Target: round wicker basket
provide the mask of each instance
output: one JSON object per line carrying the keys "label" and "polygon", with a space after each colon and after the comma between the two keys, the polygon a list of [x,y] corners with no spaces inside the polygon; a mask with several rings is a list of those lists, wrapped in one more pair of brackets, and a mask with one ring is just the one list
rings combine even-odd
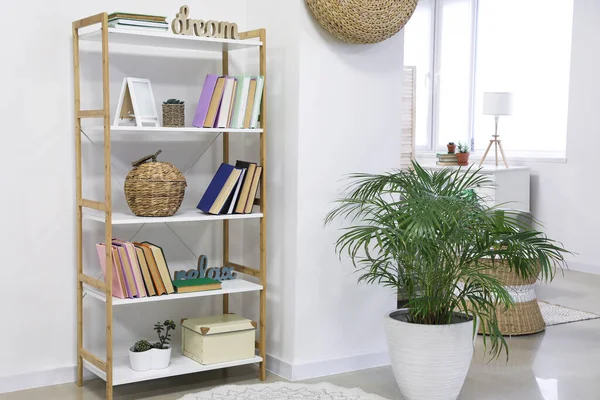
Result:
{"label": "round wicker basket", "polygon": [[538,273],[526,278],[519,275],[512,270],[503,261],[497,261],[492,268],[491,260],[480,260],[490,265],[490,269],[484,271],[488,274],[498,279],[506,288],[513,298],[515,304],[506,311],[503,306],[496,308],[496,314],[498,321],[499,330],[504,335],[513,336],[531,334],[540,332],[544,330],[546,326],[535,294],[534,285],[542,268],[538,268]]}
{"label": "round wicker basket", "polygon": [[187,184],[184,176],[176,167],[169,163],[156,161],[157,156],[161,153],[161,149],[156,153],[143,158],[133,163],[134,168],[127,175],[124,186],[125,196],[129,207],[136,216],[155,217],[166,217],[174,215],[181,205]]}
{"label": "round wicker basket", "polygon": [[305,0],[308,6],[316,20],[328,31],[342,41],[355,44],[369,44],[376,43],[386,40],[400,31],[412,15],[419,0]]}

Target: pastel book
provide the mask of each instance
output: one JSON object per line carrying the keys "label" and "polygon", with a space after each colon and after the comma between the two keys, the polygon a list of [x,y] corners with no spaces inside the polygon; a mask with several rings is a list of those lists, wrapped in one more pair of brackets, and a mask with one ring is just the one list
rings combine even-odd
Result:
{"label": "pastel book", "polygon": [[241,174],[242,170],[226,163],[222,163],[216,173],[205,192],[197,206],[198,209],[205,213],[216,215],[222,211],[229,197],[236,187]]}
{"label": "pastel book", "polygon": [[204,128],[212,128],[217,127],[217,116],[218,116],[225,89],[226,77],[222,76],[217,78],[217,81],[213,92],[211,98],[206,116],[203,125]]}
{"label": "pastel book", "polygon": [[251,77],[247,76],[236,76],[238,82],[236,91],[235,102],[233,109],[233,113],[229,127],[236,129],[240,129],[243,128],[243,121],[245,114],[246,107],[248,99],[249,89]]}
{"label": "pastel book", "polygon": [[138,297],[147,297],[147,293],[145,287],[140,267],[137,258],[135,247],[132,243],[123,241],[117,239],[113,239],[112,244],[124,250],[123,251],[119,250],[121,255],[121,262],[125,270],[130,269],[133,277],[133,279]]}
{"label": "pastel book", "polygon": [[[125,287],[122,271],[121,272],[118,265],[115,261],[114,254],[111,247],[112,275],[112,296],[122,299],[128,297]],[[98,243],[96,246],[97,251],[102,271],[105,279],[105,283],[109,283],[106,280],[107,273],[106,272],[106,247],[104,243]]]}
{"label": "pastel book", "polygon": [[146,241],[141,243],[149,247],[151,250],[158,269],[167,294],[174,293],[174,288],[172,284],[171,274],[170,273],[165,255],[163,249],[159,246]]}
{"label": "pastel book", "polygon": [[135,242],[133,243],[136,247],[136,249],[142,252],[145,260],[153,282],[156,294],[156,295],[160,295],[167,294],[167,292],[164,284],[159,270],[151,248],[147,244]]}
{"label": "pastel book", "polygon": [[257,77],[257,81],[255,95],[252,112],[250,122],[250,128],[258,128],[258,119],[260,114],[262,98],[264,85],[264,77],[262,76]]}
{"label": "pastel book", "polygon": [[237,85],[237,80],[233,77],[227,77],[226,79],[222,101],[219,110],[217,121],[217,128],[225,128],[229,127],[231,117],[232,107],[235,100],[235,93]]}
{"label": "pastel book", "polygon": [[152,279],[149,268],[146,258],[142,249],[134,245],[135,253],[136,251],[137,260],[140,266],[145,286],[148,296],[155,296],[156,294],[155,286]]}
{"label": "pastel book", "polygon": [[202,89],[199,101],[196,110],[192,125],[195,127],[202,128],[207,115],[215,87],[219,76],[215,74],[210,74],[206,76]]}

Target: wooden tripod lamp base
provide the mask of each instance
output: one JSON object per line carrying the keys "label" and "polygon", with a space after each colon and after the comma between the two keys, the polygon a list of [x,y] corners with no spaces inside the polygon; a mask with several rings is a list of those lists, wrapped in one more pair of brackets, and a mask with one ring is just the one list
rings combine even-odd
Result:
{"label": "wooden tripod lamp base", "polygon": [[512,94],[507,92],[485,92],[483,95],[483,115],[493,115],[495,118],[495,132],[479,164],[480,168],[483,164],[493,144],[494,145],[495,155],[495,166],[498,167],[498,148],[500,149],[502,160],[506,168],[509,168],[498,133],[499,116],[503,115],[505,116],[512,115]]}
{"label": "wooden tripod lamp base", "polygon": [[506,168],[510,168],[506,160],[506,158],[502,147],[501,140],[498,139],[499,135],[494,135],[494,139],[491,139],[489,144],[483,156],[479,165],[481,167],[483,164],[492,146],[493,145],[494,145],[495,151],[495,166],[498,167],[498,149],[499,147],[502,159],[502,160]]}

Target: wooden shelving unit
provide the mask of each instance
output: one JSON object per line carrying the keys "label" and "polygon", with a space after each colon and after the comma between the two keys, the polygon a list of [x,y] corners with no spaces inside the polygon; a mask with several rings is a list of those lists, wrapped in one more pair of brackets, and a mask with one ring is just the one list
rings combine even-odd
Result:
{"label": "wooden shelving unit", "polygon": [[[265,93],[266,89],[266,31],[262,29],[240,33],[240,40],[222,39],[175,35],[170,33],[121,30],[108,27],[108,13],[102,13],[73,22],[74,100],[76,159],[77,249],[77,366],[77,385],[83,385],[83,366],[106,381],[106,399],[113,399],[113,386],[122,384],[254,363],[259,363],[259,379],[264,380],[266,376],[266,166],[266,97],[263,92],[260,117],[260,129],[225,129],[124,127],[110,126],[109,59],[109,44],[122,44],[148,47],[219,52],[222,56],[222,74],[227,75],[229,71],[229,52],[238,49],[256,48],[259,52],[260,62],[260,74],[265,77]],[[223,135],[223,162],[229,162],[229,136],[250,131],[260,136],[260,154],[259,161],[263,168],[259,199],[254,200],[260,211],[244,215],[205,215],[196,210],[180,210],[175,216],[163,218],[150,218],[136,217],[132,213],[113,210],[111,195],[111,141],[172,141],[195,140],[209,136]],[[104,223],[106,244],[112,240],[112,225],[160,223],[196,223],[208,221],[223,221],[223,265],[234,266],[237,272],[259,279],[259,284],[240,279],[223,283],[222,290],[136,299],[120,299],[112,297],[112,286],[83,273],[83,219]],[[130,370],[125,351],[113,359],[113,307],[151,302],[168,301],[210,296],[223,296],[223,313],[229,312],[229,294],[258,291],[260,299],[259,340],[255,343],[259,354],[251,359],[207,366],[188,359],[174,350],[171,363],[168,369],[140,372]],[[102,47],[102,58],[103,108],[94,110],[81,110],[79,43],[83,40],[100,42]],[[229,259],[229,224],[231,220],[260,218],[260,264],[258,269],[238,264]],[[82,135],[103,142],[104,166],[104,200],[83,199],[82,194]],[[106,313],[106,346],[104,359],[91,350],[83,348],[83,298],[86,294],[105,303]],[[102,126],[82,131],[82,120],[87,118],[102,119]],[[112,282],[112,258],[109,250],[106,254],[106,282]],[[79,30],[94,25],[100,25],[98,29],[80,34]]]}

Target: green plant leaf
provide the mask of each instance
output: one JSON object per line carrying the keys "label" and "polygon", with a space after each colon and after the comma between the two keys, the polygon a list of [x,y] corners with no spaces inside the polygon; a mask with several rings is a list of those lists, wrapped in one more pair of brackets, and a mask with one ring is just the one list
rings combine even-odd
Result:
{"label": "green plant leaf", "polygon": [[351,174],[343,190],[346,195],[337,200],[334,207],[325,218],[325,224],[343,223],[335,248],[340,258],[348,256],[357,272],[359,282],[395,288],[408,302],[410,322],[421,324],[450,324],[457,312],[479,321],[484,337],[484,343],[490,354],[496,357],[504,350],[508,353],[506,342],[498,328],[497,312],[513,305],[512,298],[502,284],[488,272],[492,268],[508,267],[521,277],[531,277],[539,273],[542,279],[548,281],[552,279],[557,268],[565,266],[564,255],[569,252],[560,245],[532,227],[538,225],[535,220],[525,221],[519,213],[487,206],[480,194],[480,188],[493,188],[492,182],[473,167],[430,171],[413,161],[412,168],[381,174]]}

